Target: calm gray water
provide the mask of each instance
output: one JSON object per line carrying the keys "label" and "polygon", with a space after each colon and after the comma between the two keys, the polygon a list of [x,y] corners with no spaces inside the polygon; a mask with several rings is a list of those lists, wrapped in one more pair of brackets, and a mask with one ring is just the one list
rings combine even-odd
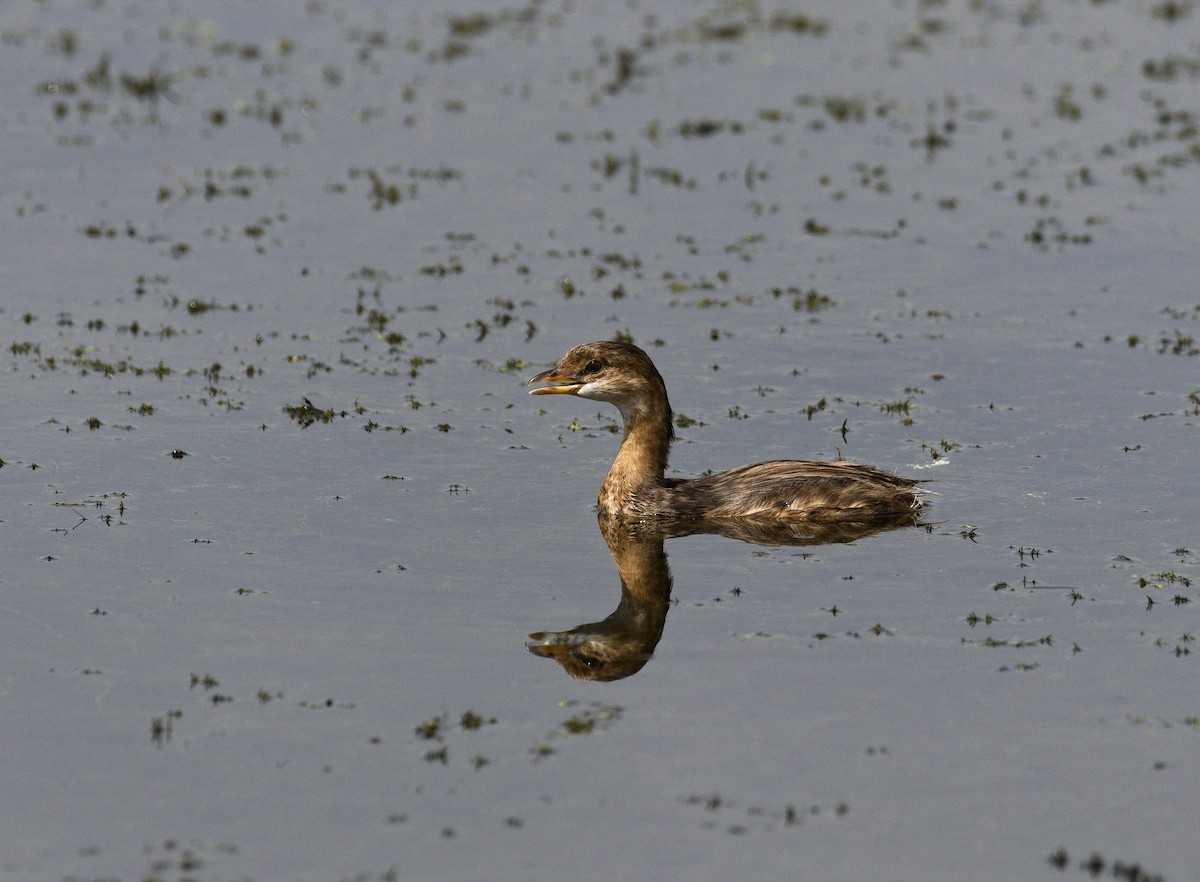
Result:
{"label": "calm gray water", "polygon": [[[1198,527],[1200,46],[1192,4],[668,3],[403,4],[7,4],[0,32],[0,129],[5,145],[0,452],[0,880],[612,879],[1199,879]],[[714,535],[607,546],[591,507],[617,444],[615,411],[580,399],[527,397],[523,383],[575,344],[621,334],[650,350],[686,418],[671,465],[681,476],[767,458],[849,457],[935,480],[928,525],[831,545],[756,545]],[[580,681],[526,649],[527,636],[603,621],[622,599],[615,562],[632,562],[657,623],[632,674],[611,682]]]}

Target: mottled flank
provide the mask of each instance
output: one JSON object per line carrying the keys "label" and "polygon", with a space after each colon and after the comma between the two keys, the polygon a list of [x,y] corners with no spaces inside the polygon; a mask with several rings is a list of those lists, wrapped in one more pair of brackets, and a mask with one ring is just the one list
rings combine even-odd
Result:
{"label": "mottled flank", "polygon": [[762,462],[689,480],[664,478],[673,433],[672,413],[664,381],[647,354],[635,345],[621,342],[596,342],[575,347],[552,369],[539,374],[528,381],[548,384],[532,390],[530,394],[570,394],[614,404],[621,412],[625,430],[620,449],[599,493],[598,510],[607,515],[717,521],[741,520],[831,522],[884,519],[911,514],[922,505],[917,486],[921,481],[898,476],[875,467],[844,462],[786,460]]}

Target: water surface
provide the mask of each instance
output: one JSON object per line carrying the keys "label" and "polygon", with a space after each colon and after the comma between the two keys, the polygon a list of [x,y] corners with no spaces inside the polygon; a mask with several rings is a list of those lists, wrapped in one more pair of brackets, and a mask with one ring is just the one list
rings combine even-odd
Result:
{"label": "water surface", "polygon": [[[541,877],[923,879],[1200,878],[1195,835],[1197,491],[1197,80],[1200,63],[1190,5],[709,4],[478,4],[437,12],[416,4],[42,4],[8,9],[0,58],[8,178],[0,318],[5,344],[0,435],[0,741],[4,747],[3,879],[521,879]],[[621,600],[620,578],[591,506],[618,442],[615,412],[591,401],[528,398],[522,383],[575,344],[621,334],[651,351],[685,420],[671,466],[682,475],[773,457],[849,457],[936,480],[928,526],[824,545],[760,545],[714,535],[666,539],[672,590],[653,655],[622,680],[584,682],[525,649],[527,636],[604,620]]]}

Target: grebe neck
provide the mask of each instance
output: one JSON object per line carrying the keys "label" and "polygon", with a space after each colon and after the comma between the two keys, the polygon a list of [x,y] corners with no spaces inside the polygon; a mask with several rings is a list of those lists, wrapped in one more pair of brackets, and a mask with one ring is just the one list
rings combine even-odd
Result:
{"label": "grebe neck", "polygon": [[664,479],[673,433],[669,409],[663,410],[655,408],[623,413],[624,433],[619,451],[601,488],[598,501],[599,511],[610,514],[625,512],[639,500],[648,502],[664,485]]}

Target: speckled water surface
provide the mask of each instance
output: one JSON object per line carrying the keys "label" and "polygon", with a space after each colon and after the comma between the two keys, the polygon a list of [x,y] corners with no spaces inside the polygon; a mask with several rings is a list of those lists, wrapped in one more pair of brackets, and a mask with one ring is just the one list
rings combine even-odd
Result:
{"label": "speckled water surface", "polygon": [[[6,175],[0,193],[0,407],[0,880],[755,879],[1198,879],[1200,477],[1200,238],[1200,13],[1191,2],[938,3],[570,2],[421,4],[57,2],[3,4],[0,117]],[[769,458],[848,457],[934,480],[927,525],[830,544],[600,533],[591,506],[618,443],[616,411],[578,398],[529,398],[522,383],[577,343],[620,336],[647,348],[666,378],[679,423],[672,468],[682,475]],[[629,664],[575,680],[549,656],[589,638],[628,650]]]}

